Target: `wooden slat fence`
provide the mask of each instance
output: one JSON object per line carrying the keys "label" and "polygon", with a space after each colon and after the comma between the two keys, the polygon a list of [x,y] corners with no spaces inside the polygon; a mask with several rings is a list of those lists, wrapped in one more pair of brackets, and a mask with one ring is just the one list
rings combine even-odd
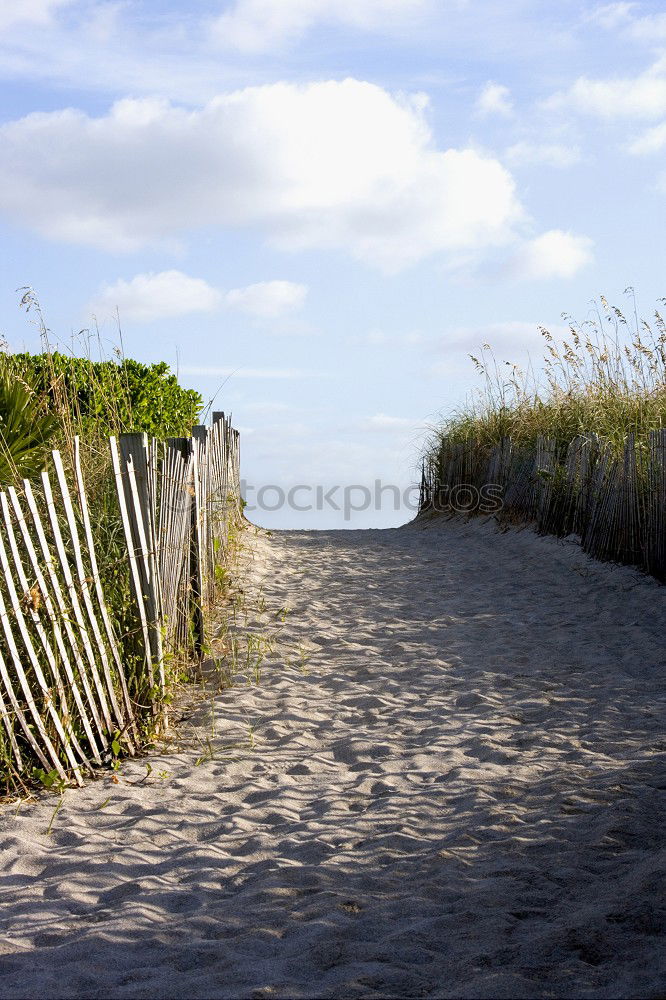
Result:
{"label": "wooden slat fence", "polygon": [[[439,453],[423,464],[420,510],[438,509],[448,513],[464,512],[455,506],[455,488],[472,487],[478,496],[490,485],[497,485],[502,507],[495,512],[500,522],[531,524],[542,534],[577,535],[584,550],[597,559],[639,566],[660,580],[666,582],[666,428],[651,432],[647,441],[638,442],[629,434],[620,456],[594,434],[579,435],[564,448],[554,440],[540,437],[532,448],[515,446],[507,437],[489,452],[472,439],[463,443],[443,441]],[[480,503],[469,513],[489,512]]]}
{"label": "wooden slat fence", "polygon": [[87,771],[110,760],[119,750],[133,755],[141,742],[141,723],[146,707],[155,717],[152,728],[166,725],[166,664],[170,657],[200,656],[208,645],[217,569],[226,556],[230,525],[240,510],[239,437],[223,414],[215,414],[212,428],[196,427],[192,437],[159,442],[136,433],[110,439],[111,459],[127,553],[127,565],[137,622],[135,640],[142,651],[139,675],[129,676],[122,637],[117,636],[105,597],[77,440],[69,474],[58,451],[38,483],[24,481],[21,489],[10,486],[0,494],[0,766],[8,786],[29,780],[38,770],[42,779],[81,784]]}

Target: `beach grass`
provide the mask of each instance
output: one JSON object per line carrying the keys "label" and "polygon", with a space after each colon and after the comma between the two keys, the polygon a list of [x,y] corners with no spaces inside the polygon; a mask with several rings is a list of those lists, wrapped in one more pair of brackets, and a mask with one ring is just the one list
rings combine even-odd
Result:
{"label": "beach grass", "polygon": [[544,357],[524,368],[515,363],[498,359],[491,345],[486,343],[470,358],[482,380],[482,385],[462,406],[444,418],[434,430],[426,446],[428,456],[436,456],[443,442],[475,441],[480,449],[490,449],[508,437],[518,446],[533,446],[540,436],[565,446],[579,434],[597,434],[619,453],[631,433],[639,443],[646,440],[649,432],[666,426],[666,321],[657,308],[651,320],[640,319],[636,311],[630,318],[601,296],[591,317],[581,323],[564,314],[569,332],[560,338],[540,326]]}

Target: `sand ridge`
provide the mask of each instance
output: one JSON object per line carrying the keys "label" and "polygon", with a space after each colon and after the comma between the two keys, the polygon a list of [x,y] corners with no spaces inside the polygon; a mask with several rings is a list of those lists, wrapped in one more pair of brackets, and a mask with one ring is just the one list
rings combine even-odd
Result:
{"label": "sand ridge", "polygon": [[[490,524],[437,519],[386,531],[285,532],[252,537],[250,602],[260,597],[276,641],[256,683],[238,683],[213,700],[189,710],[180,747],[150,761],[153,771],[146,780],[145,760],[128,763],[117,786],[108,778],[67,794],[49,836],[45,833],[55,805],[51,798],[0,812],[2,867],[0,929],[0,997],[652,997],[666,989],[664,874],[666,866],[666,742],[663,734],[666,589],[632,570],[593,563],[574,545],[515,531],[499,535]],[[292,607],[282,624],[279,609]]]}

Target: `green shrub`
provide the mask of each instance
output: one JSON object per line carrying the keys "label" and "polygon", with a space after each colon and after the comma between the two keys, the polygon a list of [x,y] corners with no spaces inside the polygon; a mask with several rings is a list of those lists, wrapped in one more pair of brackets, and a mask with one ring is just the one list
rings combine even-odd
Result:
{"label": "green shrub", "polygon": [[4,487],[23,478],[30,478],[39,472],[61,426],[57,416],[47,411],[43,400],[25,383],[17,379],[7,363],[8,359],[3,356],[0,360],[0,486]]}
{"label": "green shrub", "polygon": [[64,423],[82,436],[101,437],[124,432],[145,432],[159,438],[189,435],[203,406],[203,399],[197,391],[181,387],[166,362],[147,364],[131,359],[116,361],[96,361],[68,356],[55,351],[41,354],[22,353],[6,356],[7,369],[47,399],[53,412],[59,414]]}

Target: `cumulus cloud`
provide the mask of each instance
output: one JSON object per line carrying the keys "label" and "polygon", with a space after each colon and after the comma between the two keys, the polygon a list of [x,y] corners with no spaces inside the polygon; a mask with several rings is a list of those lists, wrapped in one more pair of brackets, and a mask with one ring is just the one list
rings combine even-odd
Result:
{"label": "cumulus cloud", "polygon": [[506,86],[492,82],[487,82],[483,88],[476,102],[476,112],[482,116],[497,115],[504,117],[510,117],[513,113],[513,107],[509,90]]}
{"label": "cumulus cloud", "polygon": [[393,96],[374,84],[351,79],[298,86],[283,83],[249,88],[221,95],[199,110],[187,110],[156,99],[123,99],[98,119],[72,109],[31,115],[0,127],[0,211],[10,220],[27,225],[51,238],[118,251],[133,251],[147,244],[163,243],[198,227],[214,225],[257,228],[282,249],[339,248],[390,272],[433,254],[477,250],[509,243],[523,214],[510,173],[497,160],[472,149],[437,149],[426,119],[427,98],[423,95]]}
{"label": "cumulus cloud", "polygon": [[632,18],[632,12],[635,8],[636,4],[632,2],[625,2],[621,1],[604,4],[593,9],[587,17],[588,21],[599,25],[606,30],[611,31],[619,27],[626,25]]}
{"label": "cumulus cloud", "polygon": [[666,113],[666,64],[663,58],[634,78],[617,76],[603,79],[578,78],[568,90],[554,95],[545,102],[546,107],[553,109],[572,109],[608,120],[625,117],[654,118]]}
{"label": "cumulus cloud", "polygon": [[558,229],[554,229],[546,232],[535,238],[525,242],[512,259],[509,265],[509,274],[521,280],[536,280],[554,278],[568,279],[572,277],[582,269],[593,261],[593,243],[591,239]]}
{"label": "cumulus cloud", "polygon": [[74,0],[0,0],[0,33],[21,24],[45,25],[50,23],[57,9],[72,3]]}
{"label": "cumulus cloud", "polygon": [[138,274],[130,280],[120,279],[113,284],[104,284],[87,309],[99,316],[114,314],[117,308],[122,319],[138,322],[147,322],[181,316],[197,312],[208,312],[218,307],[222,296],[204,280],[191,277],[177,270],[168,270],[163,272]]}
{"label": "cumulus cloud", "polygon": [[623,36],[652,45],[666,39],[666,13],[656,13],[639,15],[640,4],[632,2],[614,2],[595,8],[585,19],[598,25],[609,32],[621,28]]}
{"label": "cumulus cloud", "polygon": [[642,155],[657,152],[666,146],[666,122],[664,122],[648,130],[636,139],[629,147],[629,151],[636,155]]}
{"label": "cumulus cloud", "polygon": [[637,40],[652,44],[666,40],[666,13],[658,13],[643,16],[635,19],[631,25],[630,30],[630,34]]}
{"label": "cumulus cloud", "polygon": [[422,13],[428,5],[428,0],[330,0],[237,0],[234,4],[214,21],[212,27],[212,35],[221,45],[249,53],[265,52],[297,42],[313,27],[320,23],[336,24],[367,30],[382,30]]}
{"label": "cumulus cloud", "polygon": [[256,283],[242,288],[233,289],[226,293],[225,300],[227,305],[259,318],[277,318],[298,310],[303,307],[307,293],[307,286],[289,281],[279,280],[274,280]]}
{"label": "cumulus cloud", "polygon": [[547,166],[564,169],[576,164],[581,161],[581,152],[577,146],[567,146],[555,143],[534,143],[522,141],[513,145],[506,150],[505,158],[512,166],[531,165]]}

